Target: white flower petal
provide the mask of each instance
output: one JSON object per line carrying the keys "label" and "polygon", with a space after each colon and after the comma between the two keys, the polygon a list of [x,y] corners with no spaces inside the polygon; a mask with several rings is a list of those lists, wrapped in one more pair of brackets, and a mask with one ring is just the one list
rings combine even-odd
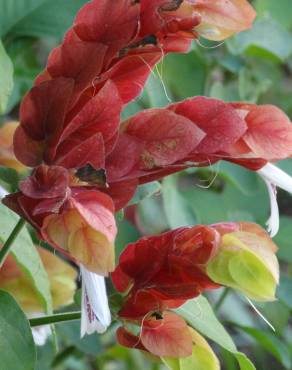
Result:
{"label": "white flower petal", "polygon": [[271,183],[292,194],[292,177],[276,166],[270,163],[269,163],[256,172],[263,178],[267,180]]}
{"label": "white flower petal", "polygon": [[269,219],[267,222],[267,228],[272,238],[276,235],[279,229],[279,211],[276,194],[277,194],[276,190],[276,186],[292,194],[292,178],[286,173],[280,169],[276,166],[268,162],[264,167],[257,171],[257,172],[262,178],[265,182],[269,193],[270,201],[271,214]]}
{"label": "white flower petal", "polygon": [[105,332],[107,328],[111,322],[111,316],[109,308],[105,284],[105,278],[92,272],[88,271],[85,267],[81,265],[80,268],[82,279],[82,292],[81,325],[81,338],[86,334],[91,334],[95,332],[101,333]]}
{"label": "white flower petal", "polygon": [[8,193],[1,185],[0,188],[0,199],[4,198],[7,194],[8,196]]}
{"label": "white flower petal", "polygon": [[264,179],[265,182],[267,187],[270,199],[270,213],[271,211],[270,217],[267,221],[266,223],[268,232],[269,232],[271,237],[273,237],[278,233],[279,229],[280,219],[279,214],[279,210],[277,200],[277,193],[276,186],[268,181],[268,180]]}
{"label": "white flower petal", "polygon": [[[49,336],[52,334],[50,325],[40,325],[42,326],[33,327],[32,329],[32,333],[34,341],[36,345],[41,346],[45,345],[46,342]],[[44,313],[31,313],[33,314],[29,314],[29,318],[33,318],[38,317],[45,316]]]}

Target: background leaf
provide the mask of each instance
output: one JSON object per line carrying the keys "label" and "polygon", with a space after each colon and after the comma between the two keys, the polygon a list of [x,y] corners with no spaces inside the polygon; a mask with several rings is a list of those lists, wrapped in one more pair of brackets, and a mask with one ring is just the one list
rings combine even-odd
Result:
{"label": "background leaf", "polygon": [[0,370],[34,370],[36,359],[35,347],[29,323],[25,316],[13,298],[6,292],[0,290],[0,351],[1,355],[0,366]]}
{"label": "background leaf", "polygon": [[[48,277],[38,253],[26,228],[24,228],[20,233],[14,242],[12,249],[12,253],[17,262],[22,269],[32,281],[38,296],[44,307],[49,314],[52,310],[52,301]],[[19,217],[2,204],[0,204],[0,217],[1,221],[0,236],[0,240],[4,243],[19,220]]]}
{"label": "background leaf", "polygon": [[192,327],[200,332],[204,336],[212,340],[218,344],[222,347],[230,352],[235,356],[237,360],[241,370],[255,370],[254,366],[246,356],[242,353],[238,352],[234,343],[232,339],[228,333],[220,322],[215,315],[209,303],[205,297],[199,295],[199,297],[189,301],[179,308],[175,310],[178,314],[184,318]]}
{"label": "background leaf", "polygon": [[[5,50],[1,40],[0,41],[0,114],[1,114],[5,111],[11,92],[12,94],[13,84],[13,66],[11,61]],[[0,23],[1,25],[1,20]]]}

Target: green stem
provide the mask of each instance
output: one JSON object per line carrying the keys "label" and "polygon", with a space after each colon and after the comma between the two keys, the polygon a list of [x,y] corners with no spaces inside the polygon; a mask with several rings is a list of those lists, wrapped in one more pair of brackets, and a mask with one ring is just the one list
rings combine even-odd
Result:
{"label": "green stem", "polygon": [[72,321],[81,319],[81,312],[79,311],[75,311],[77,312],[72,312],[56,314],[54,315],[46,316],[35,318],[29,320],[31,328],[32,327],[52,324],[60,322]]}
{"label": "green stem", "polygon": [[18,222],[6,241],[0,251],[0,268],[1,268],[3,264],[13,245],[13,243],[22,229],[25,223],[25,220],[21,218]]}
{"label": "green stem", "polygon": [[227,288],[225,288],[223,292],[217,302],[214,308],[216,312],[218,312],[224,302],[226,298],[230,292],[231,291]]}

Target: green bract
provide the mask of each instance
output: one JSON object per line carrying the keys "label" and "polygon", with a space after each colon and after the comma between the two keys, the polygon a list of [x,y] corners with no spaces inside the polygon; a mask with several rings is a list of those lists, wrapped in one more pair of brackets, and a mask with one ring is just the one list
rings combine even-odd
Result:
{"label": "green bract", "polygon": [[267,239],[252,233],[246,232],[234,232],[236,233],[225,234],[222,238],[221,246],[219,252],[210,262],[207,267],[207,272],[210,278],[218,283],[238,290],[250,298],[261,301],[269,301],[275,299],[275,293],[279,278],[279,268],[277,259]]}

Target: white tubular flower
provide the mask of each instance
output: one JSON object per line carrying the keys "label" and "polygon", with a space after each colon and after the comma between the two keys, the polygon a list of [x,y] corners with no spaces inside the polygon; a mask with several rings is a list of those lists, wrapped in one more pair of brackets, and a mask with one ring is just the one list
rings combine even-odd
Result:
{"label": "white tubular flower", "polygon": [[267,223],[267,228],[272,238],[276,235],[279,229],[279,212],[276,195],[276,186],[292,194],[292,178],[286,173],[274,165],[268,162],[264,167],[257,171],[257,172],[262,178],[265,182],[269,193],[271,209],[271,215]]}
{"label": "white tubular flower", "polygon": [[86,334],[91,334],[95,332],[104,333],[111,322],[111,316],[109,308],[105,284],[105,278],[87,270],[84,266],[80,265],[80,269],[82,278],[82,285],[81,330],[81,338]]}

